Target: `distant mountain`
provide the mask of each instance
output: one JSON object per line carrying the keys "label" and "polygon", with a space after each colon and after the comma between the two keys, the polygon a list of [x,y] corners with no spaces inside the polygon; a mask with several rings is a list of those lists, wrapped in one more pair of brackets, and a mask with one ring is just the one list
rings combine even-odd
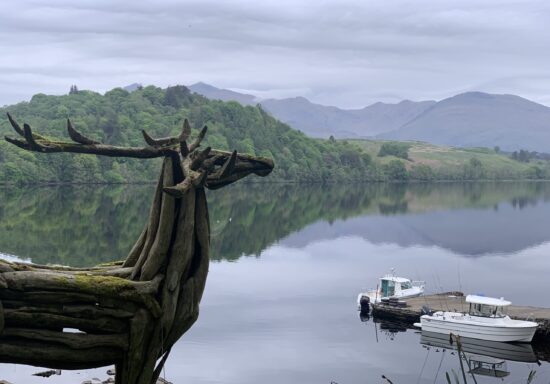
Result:
{"label": "distant mountain", "polygon": [[421,102],[405,101],[395,104],[376,103],[361,109],[349,110],[316,104],[303,97],[279,99],[259,99],[252,95],[240,93],[224,89],[220,89],[204,83],[198,83],[188,87],[194,92],[202,95],[210,99],[217,99],[225,101],[237,101],[244,105],[253,105],[260,103],[263,108],[279,120],[303,132],[309,136],[327,138],[332,135],[339,138],[352,138],[369,137],[385,132],[397,129],[433,105],[436,101],[425,101]]}
{"label": "distant mountain", "polygon": [[438,144],[467,147],[492,147],[497,146],[505,150],[527,149],[542,152],[550,152],[550,108],[545,106],[514,95],[499,95],[476,92],[468,92],[451,97],[438,102],[401,127],[393,131],[380,134],[377,138],[399,140],[418,140]]}
{"label": "distant mountain", "polygon": [[268,99],[261,102],[263,108],[279,120],[301,131],[307,135],[314,137],[328,138],[332,135],[338,137],[357,137],[368,136],[367,132],[358,132],[352,129],[361,122],[354,114],[335,107],[316,104],[312,103],[304,97],[294,97],[296,98],[276,99]]}
{"label": "distant mountain", "polygon": [[328,137],[332,135],[339,138],[349,138],[370,137],[385,132],[397,129],[420,114],[436,102],[430,101],[415,102],[406,100],[396,104],[376,103],[361,109],[346,110],[331,106],[325,106],[313,103],[302,97],[291,98],[279,100],[273,99],[264,100],[260,103],[265,109],[278,119],[298,129],[311,136],[318,137]]}
{"label": "distant mountain", "polygon": [[133,83],[129,85],[128,85],[122,88],[125,90],[129,92],[132,92],[137,90],[143,87],[142,84],[138,83]]}
{"label": "distant mountain", "polygon": [[260,103],[262,107],[276,118],[310,136],[326,138],[332,135],[338,138],[360,138],[373,137],[386,140],[410,140],[423,141],[435,144],[463,147],[499,147],[504,150],[511,151],[522,149],[550,153],[550,108],[514,95],[498,95],[479,92],[468,92],[439,101],[425,101],[417,102],[406,100],[396,104],[376,103],[361,109],[346,110],[335,107],[316,104],[303,97],[280,99],[258,99],[251,95],[221,89],[201,83],[190,86],[193,91],[209,98],[225,100],[234,100],[246,105]]}
{"label": "distant mountain", "polygon": [[215,100],[230,101],[236,101],[243,105],[257,105],[260,99],[255,96],[247,94],[240,93],[233,91],[225,89],[220,89],[205,83],[199,82],[188,87],[191,91],[201,95],[209,99]]}

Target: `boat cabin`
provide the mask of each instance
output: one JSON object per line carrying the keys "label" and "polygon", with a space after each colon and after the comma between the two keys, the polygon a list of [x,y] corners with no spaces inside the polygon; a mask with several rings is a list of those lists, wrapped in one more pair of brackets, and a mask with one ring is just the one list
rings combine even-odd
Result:
{"label": "boat cabin", "polygon": [[424,291],[425,283],[424,281],[413,281],[409,279],[395,276],[393,268],[390,274],[387,274],[379,279],[376,289],[371,289],[358,295],[357,302],[359,309],[366,312],[370,311],[370,304],[385,302],[392,299],[397,299],[397,303],[392,303],[398,305],[402,305],[406,303],[398,299],[403,299],[422,295]]}
{"label": "boat cabin", "polygon": [[468,295],[466,298],[466,302],[469,303],[469,315],[479,317],[502,318],[506,316],[506,308],[511,305],[511,302],[507,301],[502,298],[498,299],[494,298],[476,295]]}
{"label": "boat cabin", "polygon": [[380,279],[380,292],[382,298],[395,296],[400,294],[403,290],[410,289],[413,287],[411,280],[391,275],[386,275]]}

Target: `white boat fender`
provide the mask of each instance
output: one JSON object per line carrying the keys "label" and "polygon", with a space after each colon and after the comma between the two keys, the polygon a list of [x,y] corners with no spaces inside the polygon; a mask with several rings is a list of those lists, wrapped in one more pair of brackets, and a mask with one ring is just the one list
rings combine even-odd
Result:
{"label": "white boat fender", "polygon": [[422,328],[422,324],[417,322],[412,324],[414,325],[413,326],[417,328]]}

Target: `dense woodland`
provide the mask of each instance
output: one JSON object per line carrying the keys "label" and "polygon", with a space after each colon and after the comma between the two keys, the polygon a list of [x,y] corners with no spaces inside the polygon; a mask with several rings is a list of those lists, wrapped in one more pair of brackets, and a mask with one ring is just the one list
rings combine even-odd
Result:
{"label": "dense woodland", "polygon": [[[451,173],[432,169],[429,165],[412,162],[408,157],[406,144],[387,144],[378,155],[369,153],[360,142],[330,139],[326,140],[310,138],[273,118],[259,106],[243,106],[235,102],[213,101],[191,92],[185,86],[176,86],[165,89],[149,86],[130,92],[120,88],[113,89],[104,95],[89,91],[80,91],[73,85],[68,95],[56,96],[37,94],[29,101],[0,109],[2,115],[9,111],[19,122],[28,122],[36,132],[52,138],[67,139],[66,119],[70,118],[75,127],[87,136],[108,144],[124,146],[145,146],[141,130],[146,129],[152,136],[163,137],[179,132],[183,119],[188,118],[196,132],[205,124],[209,129],[205,145],[273,158],[277,167],[267,181],[322,182],[405,180],[462,179],[503,178],[547,178],[547,172],[543,169],[520,171],[503,175],[488,171],[483,163],[474,156]],[[97,157],[92,155],[57,154],[46,156],[21,150],[0,139],[0,184],[48,183],[120,183],[154,181],[159,170],[159,161],[145,160]],[[6,119],[0,119],[0,135],[15,135]]]}
{"label": "dense woodland", "polygon": [[[205,145],[273,158],[277,164],[271,180],[285,180],[308,181],[369,179],[382,176],[372,174],[371,159],[357,145],[344,142],[312,139],[273,118],[259,107],[244,107],[235,102],[212,101],[191,92],[184,86],[176,86],[165,89],[149,86],[130,93],[120,88],[114,89],[103,95],[88,91],[79,91],[72,87],[69,95],[59,96],[35,95],[30,101],[3,108],[1,113],[9,112],[20,122],[28,122],[36,132],[50,137],[63,138],[68,137],[65,130],[67,117],[84,134],[105,143],[123,146],[145,146],[141,132],[144,128],[153,136],[162,137],[179,132],[184,118],[188,118],[195,129],[207,125],[209,129]],[[158,161],[145,160],[100,158],[92,156],[58,154],[47,156],[25,152],[3,141],[0,144],[0,179],[7,183],[44,182],[138,182],[155,180],[159,167]],[[0,124],[1,134],[13,135],[8,122],[5,118]]]}

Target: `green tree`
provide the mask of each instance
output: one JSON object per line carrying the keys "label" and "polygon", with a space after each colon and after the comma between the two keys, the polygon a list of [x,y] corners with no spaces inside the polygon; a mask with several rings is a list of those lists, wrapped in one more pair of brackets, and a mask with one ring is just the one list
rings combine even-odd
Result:
{"label": "green tree", "polygon": [[378,155],[379,157],[388,156],[393,156],[398,157],[404,159],[408,159],[408,151],[411,146],[405,143],[395,142],[386,142],[381,145]]}
{"label": "green tree", "polygon": [[469,180],[475,180],[482,179],[486,177],[486,173],[485,168],[482,163],[479,159],[474,157],[470,159],[468,163],[464,165],[464,179]]}
{"label": "green tree", "polygon": [[187,104],[191,101],[191,94],[188,88],[184,86],[178,85],[179,86],[168,87],[165,92],[164,99],[164,104],[171,106],[175,108],[180,108]]}
{"label": "green tree", "polygon": [[391,160],[385,167],[385,171],[387,176],[390,180],[401,181],[407,180],[409,175],[405,166],[403,162],[399,160]]}
{"label": "green tree", "polygon": [[425,181],[434,180],[435,178],[435,174],[433,170],[430,166],[424,164],[420,164],[412,167],[409,172],[409,177],[412,179]]}

